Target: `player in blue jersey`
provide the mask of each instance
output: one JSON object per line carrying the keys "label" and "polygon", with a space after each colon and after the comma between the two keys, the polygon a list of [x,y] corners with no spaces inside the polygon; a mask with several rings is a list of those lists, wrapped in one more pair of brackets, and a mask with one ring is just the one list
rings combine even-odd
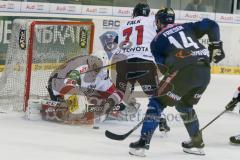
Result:
{"label": "player in blue jersey", "polygon": [[[167,66],[168,70],[160,84],[158,90],[158,96],[150,98],[150,100],[141,132],[140,140],[130,144],[130,154],[144,156],[144,150],[149,148],[151,138],[158,124],[159,117],[166,106],[174,106],[180,114],[189,135],[191,139],[182,143],[183,150],[188,153],[204,155],[202,148],[205,146],[202,138],[202,134],[199,128],[199,122],[195,111],[193,105],[197,104],[208,85],[210,80],[210,62],[219,63],[225,56],[220,38],[219,26],[215,21],[208,19],[204,19],[194,23],[188,23],[178,24],[174,23],[175,19],[175,14],[172,8],[165,8],[158,11],[155,16],[155,21],[158,29],[158,33],[151,43],[151,51],[157,64]],[[207,34],[210,42],[208,50],[197,40],[205,35]]]}

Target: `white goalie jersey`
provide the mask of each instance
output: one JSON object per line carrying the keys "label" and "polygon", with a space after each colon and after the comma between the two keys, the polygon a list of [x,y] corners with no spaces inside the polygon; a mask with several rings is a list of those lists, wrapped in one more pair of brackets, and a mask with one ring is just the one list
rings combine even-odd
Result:
{"label": "white goalie jersey", "polygon": [[[97,97],[100,99],[105,99],[109,97],[110,96],[114,96],[116,100],[116,101],[120,102],[121,100],[121,95],[118,91],[117,93],[115,86],[112,82],[108,75],[108,73],[107,69],[95,70],[94,69],[103,66],[102,62],[101,61],[100,63],[98,58],[94,56],[80,56],[72,59],[66,63],[62,65],[56,70],[52,73],[50,78],[49,81],[49,85],[53,93],[53,97],[56,96],[65,99],[64,96],[72,92],[75,92],[75,94],[80,94],[84,93],[84,95],[88,98],[93,97]],[[73,71],[76,71],[79,75],[79,80],[77,80],[67,75]]]}

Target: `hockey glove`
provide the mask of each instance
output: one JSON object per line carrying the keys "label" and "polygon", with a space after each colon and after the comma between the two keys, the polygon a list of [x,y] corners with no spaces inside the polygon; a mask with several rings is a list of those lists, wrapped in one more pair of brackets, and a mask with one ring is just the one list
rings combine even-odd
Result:
{"label": "hockey glove", "polygon": [[231,101],[232,102],[228,102],[230,103],[226,106],[226,108],[228,111],[233,111],[233,110],[236,106],[239,101],[240,103],[240,87],[239,87],[236,92],[235,92],[233,97]]}
{"label": "hockey glove", "polygon": [[226,107],[225,107],[227,111],[233,111],[233,110],[236,106],[239,101],[238,98],[233,98],[227,105]]}
{"label": "hockey glove", "polygon": [[222,47],[222,41],[218,41],[214,42],[210,42],[210,45],[209,43],[208,49],[210,53],[210,61],[216,63],[220,62],[221,60],[225,58],[225,54]]}

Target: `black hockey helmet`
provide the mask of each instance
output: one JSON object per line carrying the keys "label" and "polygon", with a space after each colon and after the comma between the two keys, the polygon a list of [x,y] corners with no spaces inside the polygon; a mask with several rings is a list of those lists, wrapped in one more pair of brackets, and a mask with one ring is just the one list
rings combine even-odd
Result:
{"label": "black hockey helmet", "polygon": [[148,4],[143,3],[139,3],[134,7],[133,12],[133,17],[142,16],[146,16],[147,17],[148,16],[150,12],[150,8]]}
{"label": "black hockey helmet", "polygon": [[171,8],[162,8],[164,9],[160,9],[155,15],[155,19],[156,21],[159,20],[161,24],[173,24],[175,20],[175,14],[173,9]]}

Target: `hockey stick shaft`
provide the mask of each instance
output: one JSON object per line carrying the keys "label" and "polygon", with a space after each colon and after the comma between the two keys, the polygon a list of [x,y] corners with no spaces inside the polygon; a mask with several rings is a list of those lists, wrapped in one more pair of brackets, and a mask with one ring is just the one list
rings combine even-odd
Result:
{"label": "hockey stick shaft", "polygon": [[[109,67],[115,65],[120,62],[128,59],[123,59],[123,60],[112,63],[107,65],[96,68],[89,70],[86,71],[81,73],[82,74],[83,74],[94,71]],[[159,69],[161,67],[165,69],[164,73],[162,74],[165,74],[168,70],[169,69],[165,67],[167,66],[160,64],[158,64]]]}
{"label": "hockey stick shaft", "polygon": [[237,99],[236,101],[234,101],[231,103],[232,102],[228,103],[228,104],[225,108],[227,109],[224,110],[214,118],[201,129],[199,130],[202,131],[215,121],[220,117],[226,112],[229,110],[226,108],[230,108],[238,103]]}
{"label": "hockey stick shaft", "polygon": [[114,63],[113,63],[103,66],[89,70],[86,71],[79,74],[84,74],[90,72],[103,69],[104,68],[110,67],[117,64],[118,62]]}
{"label": "hockey stick shaft", "polygon": [[226,109],[219,114],[213,119],[208,123],[201,129],[199,130],[202,131],[210,125],[215,121],[227,111]]}

